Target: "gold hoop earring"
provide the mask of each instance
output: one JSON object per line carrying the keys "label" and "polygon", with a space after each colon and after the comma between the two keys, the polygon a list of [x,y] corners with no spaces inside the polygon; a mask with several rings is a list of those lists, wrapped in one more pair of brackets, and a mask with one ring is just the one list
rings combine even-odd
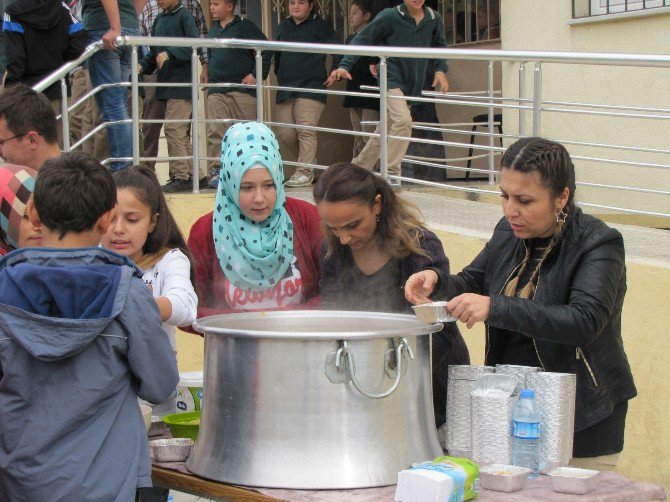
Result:
{"label": "gold hoop earring", "polygon": [[564,208],[563,208],[557,213],[555,213],[556,221],[558,223],[565,223],[566,220],[568,215],[564,210]]}

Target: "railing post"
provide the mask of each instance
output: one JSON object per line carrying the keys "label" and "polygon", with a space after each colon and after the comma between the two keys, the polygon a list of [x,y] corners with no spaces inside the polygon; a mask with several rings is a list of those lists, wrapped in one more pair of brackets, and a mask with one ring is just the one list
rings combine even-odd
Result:
{"label": "railing post", "polygon": [[494,148],[494,109],[493,105],[494,91],[493,87],[494,85],[494,61],[488,61],[487,78],[487,94],[489,99],[488,112],[489,149],[488,154],[488,170],[489,168],[488,180],[489,184],[495,184],[495,160],[493,146]]}
{"label": "railing post", "polygon": [[191,58],[191,72],[195,85],[191,86],[192,115],[191,124],[192,156],[192,175],[193,193],[199,193],[199,144],[198,123],[199,111],[198,100],[200,88],[198,74],[198,49],[193,46]]}
{"label": "railing post", "polygon": [[60,82],[61,98],[61,110],[62,130],[63,150],[69,153],[70,149],[69,119],[68,108],[68,101],[67,84],[65,78],[61,78]]}
{"label": "railing post", "polygon": [[471,0],[465,0],[465,28],[464,32],[465,42],[473,42],[472,35],[472,31],[471,27],[472,19]]}
{"label": "railing post", "polygon": [[380,99],[380,173],[382,177],[387,178],[388,174],[388,168],[387,164],[388,158],[388,134],[387,105],[388,93],[387,70],[387,62],[386,57],[381,57],[378,68],[379,81]]}
{"label": "railing post", "polygon": [[256,106],[257,122],[263,122],[264,109],[263,86],[263,71],[262,51],[256,48],[255,53],[255,59],[256,81]]}
{"label": "railing post", "polygon": [[537,62],[536,61],[534,71],[533,117],[532,132],[533,136],[541,136],[541,106],[542,84],[542,72],[541,63]]}
{"label": "railing post", "polygon": [[140,156],[140,138],[139,115],[138,75],[137,71],[138,63],[138,45],[133,45],[131,49],[131,108],[132,130],[132,160],[133,164],[138,164]]}
{"label": "railing post", "polygon": [[526,136],[526,112],[524,108],[525,106],[526,91],[525,70],[525,62],[520,62],[518,71],[519,75],[519,87],[518,91],[519,103],[520,108],[519,111],[518,123],[519,131],[519,136],[522,137]]}

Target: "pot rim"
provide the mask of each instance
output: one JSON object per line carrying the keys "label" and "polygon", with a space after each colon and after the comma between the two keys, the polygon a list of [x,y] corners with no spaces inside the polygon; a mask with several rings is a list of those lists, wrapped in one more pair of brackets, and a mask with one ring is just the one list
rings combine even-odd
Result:
{"label": "pot rim", "polygon": [[[288,311],[271,311],[222,314],[200,318],[193,322],[192,328],[201,333],[246,338],[305,340],[355,340],[428,335],[440,331],[443,327],[442,323],[423,323],[413,315],[375,312],[322,310],[292,310]],[[265,326],[250,328],[252,324],[257,324],[259,320],[268,325],[274,320],[286,320],[313,319],[326,329],[313,327],[301,331],[282,329],[269,329]],[[364,328],[342,329],[328,329],[327,327],[346,319],[357,319],[367,324]],[[369,329],[370,322],[375,320],[392,321],[396,325],[377,329]]]}

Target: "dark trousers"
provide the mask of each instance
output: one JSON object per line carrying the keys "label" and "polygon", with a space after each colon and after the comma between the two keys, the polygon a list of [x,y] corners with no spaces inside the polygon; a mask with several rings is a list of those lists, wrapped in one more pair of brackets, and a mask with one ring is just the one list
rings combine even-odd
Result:
{"label": "dark trousers", "polygon": [[[165,119],[166,107],[166,102],[162,101],[156,100],[156,87],[144,87],[143,112],[143,119],[148,120],[161,120]],[[160,134],[163,126],[160,122],[159,123],[143,124],[142,127],[143,152],[142,156],[147,157],[156,157],[158,153]],[[142,77],[145,83],[156,83],[156,73]],[[145,161],[146,165],[155,170],[155,161]]]}

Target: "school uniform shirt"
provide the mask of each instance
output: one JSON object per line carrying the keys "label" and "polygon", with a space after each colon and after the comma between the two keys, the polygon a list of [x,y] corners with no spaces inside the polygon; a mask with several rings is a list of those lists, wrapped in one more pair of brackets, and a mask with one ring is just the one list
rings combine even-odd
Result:
{"label": "school uniform shirt", "polygon": [[[187,47],[176,47],[152,46],[140,63],[143,74],[151,74],[157,70],[157,82],[162,83],[191,83],[191,49]],[[152,29],[151,37],[171,37],[198,38],[198,31],[192,15],[179,3],[174,8],[162,12],[157,16]],[[191,99],[191,87],[156,87],[156,100],[179,99]],[[169,58],[164,63],[160,70],[156,67],[156,56],[162,52],[168,52]]]}
{"label": "school uniform shirt", "polygon": [[[324,84],[328,75],[325,67],[327,55],[296,52],[279,51],[274,53],[275,71],[279,85],[290,87],[298,87],[316,89],[326,89]],[[312,15],[298,25],[291,16],[280,23],[277,30],[277,41],[286,42],[315,43],[330,44],[337,43],[337,35],[331,25],[316,15]],[[275,101],[279,103],[292,98],[309,98],[326,104],[327,95],[314,93],[279,90]],[[339,58],[333,57],[333,69],[337,67],[335,63]]]}
{"label": "school uniform shirt", "polygon": [[281,310],[301,308],[312,308],[318,305],[318,283],[320,267],[320,251],[322,238],[319,226],[320,220],[315,206],[305,201],[286,197],[286,210],[293,224],[293,241],[294,249],[290,267],[277,286],[265,291],[256,291],[246,290],[232,286],[223,272],[214,247],[213,234],[213,213],[209,213],[198,220],[192,227],[188,241],[188,245],[194,258],[196,275],[196,290],[199,298],[198,317],[224,313],[263,310]]}
{"label": "school uniform shirt", "polygon": [[[256,79],[255,60],[255,51],[247,49],[229,49],[208,48],[209,64],[209,83],[240,83],[247,75],[252,74]],[[233,20],[223,27],[217,20],[209,30],[207,36],[214,39],[221,38],[253,40],[267,41],[267,37],[263,33],[252,21],[235,16]],[[207,89],[209,94],[218,93],[225,93],[233,91],[243,92],[252,95],[256,95],[255,89],[228,87],[212,87]],[[266,79],[269,73],[273,54],[268,51],[262,51],[262,80]]]}
{"label": "school uniform shirt", "polygon": [[[5,82],[6,86],[19,83],[33,86],[68,61],[75,59],[82,54],[88,43],[88,36],[82,24],[71,13],[67,5],[58,1],[32,0],[18,0],[6,8],[3,21],[3,31],[7,64]],[[45,90],[44,94],[52,101],[61,97],[60,83],[56,82]]]}
{"label": "school uniform shirt", "polygon": [[[87,31],[95,31],[102,30],[106,31],[110,29],[110,25],[101,0],[83,0],[82,11],[83,22]],[[121,28],[132,29],[139,29],[138,18],[133,0],[117,0],[121,24]]]}
{"label": "school uniform shirt", "polygon": [[[146,285],[151,286],[152,293],[154,298],[165,297],[171,302],[172,313],[169,319],[162,323],[162,328],[168,337],[176,358],[176,326],[189,326],[196,319],[197,311],[197,296],[190,279],[191,264],[187,256],[180,249],[176,248],[166,253],[155,265],[143,271],[142,279]],[[145,401],[139,401],[153,407],[152,415],[161,416],[172,413],[176,413],[176,390],[167,400],[155,405]]]}
{"label": "school uniform shirt", "polygon": [[[438,13],[428,7],[424,6],[424,17],[418,25],[412,16],[408,14],[404,3],[396,7],[385,9],[351,41],[351,45],[373,45],[423,48],[447,48],[442,19]],[[388,89],[401,89],[405,96],[420,96],[423,88],[428,60],[411,58],[388,58],[387,62],[388,68]],[[358,58],[357,56],[344,56],[337,66],[350,72]],[[436,71],[447,72],[447,61],[438,59],[434,61]]]}
{"label": "school uniform shirt", "polygon": [[[161,11],[156,0],[148,0],[139,16],[140,36],[150,36],[154,21]],[[182,4],[190,13],[193,17],[197,27],[200,38],[207,38],[207,23],[202,8],[197,0],[182,0]],[[208,63],[206,50],[200,53],[200,60],[203,65]]]}

